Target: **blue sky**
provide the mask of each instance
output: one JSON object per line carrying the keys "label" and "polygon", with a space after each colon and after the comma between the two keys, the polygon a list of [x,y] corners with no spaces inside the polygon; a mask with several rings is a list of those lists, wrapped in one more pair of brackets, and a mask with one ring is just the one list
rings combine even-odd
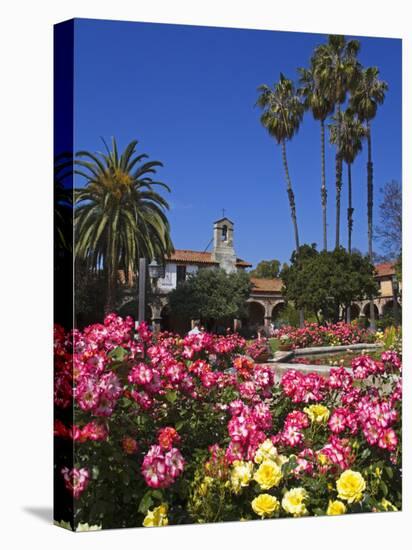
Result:
{"label": "blue sky", "polygon": [[[257,96],[256,88],[263,83],[274,84],[282,73],[296,80],[296,67],[307,66],[314,47],[327,39],[324,35],[299,33],[89,20],[78,19],[75,26],[75,149],[102,150],[100,136],[109,140],[114,135],[122,148],[133,139],[139,139],[139,151],[165,163],[158,176],[171,187],[169,216],[175,248],[204,250],[212,237],[212,222],[222,216],[222,208],[235,223],[235,245],[238,255],[254,264],[263,259],[277,258],[283,262],[288,260],[294,245],[280,149],[259,123],[260,110],[254,106]],[[377,65],[389,86],[387,97],[372,125],[375,189],[375,217],[377,221],[380,186],[392,179],[401,180],[401,43],[400,39],[362,38],[359,59],[364,66]],[[301,243],[321,243],[320,170],[320,141],[319,124],[307,113],[298,134],[288,146],[288,161],[296,198]],[[354,219],[353,246],[366,251],[366,146],[353,167]],[[334,149],[327,143],[326,153],[328,196],[329,247],[334,246],[335,232]],[[346,246],[347,185],[345,168],[342,201],[341,236]]]}

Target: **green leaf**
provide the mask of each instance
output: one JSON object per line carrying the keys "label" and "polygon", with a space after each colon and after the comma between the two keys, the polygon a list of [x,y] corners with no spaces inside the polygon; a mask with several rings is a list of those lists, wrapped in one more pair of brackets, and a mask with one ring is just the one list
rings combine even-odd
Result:
{"label": "green leaf", "polygon": [[180,429],[184,426],[184,422],[183,420],[179,420],[177,423],[176,421],[175,428],[177,431],[182,430]]}
{"label": "green leaf", "polygon": [[166,397],[167,401],[168,401],[172,404],[174,404],[177,398],[177,392],[174,390],[168,390],[166,393]]}
{"label": "green leaf", "polygon": [[393,471],[391,467],[387,466],[386,468],[385,466],[385,471],[389,479],[393,479]]}
{"label": "green leaf", "polygon": [[366,448],[368,449],[365,449],[361,454],[361,459],[363,460],[369,457],[371,453],[370,449]]}
{"label": "green leaf", "polygon": [[127,354],[129,352],[120,346],[118,346],[108,353],[108,356],[114,360],[115,361],[117,361],[122,362]]}
{"label": "green leaf", "polygon": [[153,504],[152,494],[152,490],[145,493],[145,494],[142,498],[139,504],[138,511],[143,514],[146,514],[147,512]]}

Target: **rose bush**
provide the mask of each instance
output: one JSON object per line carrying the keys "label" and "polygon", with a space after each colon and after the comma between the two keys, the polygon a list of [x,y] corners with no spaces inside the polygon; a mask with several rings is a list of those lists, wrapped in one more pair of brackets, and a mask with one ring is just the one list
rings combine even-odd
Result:
{"label": "rose bush", "polygon": [[274,330],[274,337],[279,338],[283,344],[290,344],[291,349],[321,346],[347,345],[361,343],[371,343],[375,342],[376,338],[375,334],[368,330],[360,327],[355,320],[354,322],[350,323],[339,322],[334,324],[328,323],[324,325],[319,325],[316,323],[305,323],[304,328],[297,328],[289,326],[284,326]]}
{"label": "rose bush", "polygon": [[394,351],[383,352],[380,362],[363,355],[354,359],[352,372],[342,368],[331,369],[329,378],[290,369],[277,383],[269,365],[255,363],[246,356],[246,342],[235,333],[221,338],[206,333],[182,338],[169,334],[152,334],[143,323],[135,334],[132,320],[111,314],[101,323],[67,333],[60,327],[55,328],[56,484],[73,504],[74,525],[68,507],[56,519],[75,529],[87,525],[105,528],[139,526],[155,526],[186,523],[392,510],[401,508],[401,355]]}

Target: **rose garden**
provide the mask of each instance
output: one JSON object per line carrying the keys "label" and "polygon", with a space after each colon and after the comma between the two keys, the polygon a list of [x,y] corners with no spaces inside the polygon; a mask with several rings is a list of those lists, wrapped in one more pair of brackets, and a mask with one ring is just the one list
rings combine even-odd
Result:
{"label": "rose garden", "polygon": [[[350,368],[332,367],[324,374],[304,374],[291,368],[277,380],[271,364],[255,362],[250,355],[250,344],[236,334],[221,337],[206,333],[183,338],[167,333],[153,334],[142,324],[135,333],[132,320],[111,314],[104,321],[68,335],[58,326],[55,331],[56,377],[55,387],[58,481],[75,503],[75,526],[79,530],[142,525],[147,526],[366,512],[394,511],[401,508],[401,404],[402,356],[398,340],[382,346],[379,360],[364,354],[355,357]],[[75,445],[74,468],[64,466],[70,463],[73,441]],[[75,405],[74,416],[71,407],[73,398]]]}
{"label": "rose garden", "polygon": [[[298,69],[297,85],[282,73],[274,86],[260,85],[256,102],[264,129],[281,150],[293,238],[286,246],[290,261],[262,260],[254,268],[236,255],[233,246],[233,224],[226,216],[214,223],[214,252],[174,249],[167,212],[169,205],[162,193],[171,189],[156,178],[162,162],[148,159],[134,139],[121,152],[114,137],[110,146],[103,140],[104,152],[60,153],[55,160],[55,307],[54,350],[55,521],[61,526],[76,531],[139,526],[156,527],[169,525],[398,511],[402,506],[402,189],[398,181],[383,183],[378,223],[374,217],[374,176],[371,126],[389,90],[377,67],[362,67],[358,57],[361,42],[332,34],[312,51],[308,67]],[[312,114],[320,130],[320,170],[315,175],[319,219],[313,206],[309,169],[295,197],[286,149],[296,136],[306,113]],[[328,195],[325,164],[325,128],[328,132],[333,159],[336,222],[334,248],[328,248]],[[299,192],[308,203],[322,243],[301,243],[298,222]],[[367,152],[362,198],[352,203],[352,168],[364,145]],[[341,245],[341,209],[344,164],[347,169],[347,246]],[[165,272],[166,263],[170,272],[156,277],[169,285],[168,294],[158,295],[149,268]],[[268,249],[274,249],[286,233],[273,216],[266,231],[278,234]],[[257,326],[252,323],[252,296],[260,310]],[[175,218],[190,238],[190,224],[180,215]],[[246,233],[243,243],[250,239],[259,247],[258,235]],[[201,206],[207,190],[190,187],[189,192],[202,194]],[[353,238],[358,238],[365,252],[352,247]],[[356,216],[364,210],[364,228]],[[380,256],[372,248],[379,241]]]}

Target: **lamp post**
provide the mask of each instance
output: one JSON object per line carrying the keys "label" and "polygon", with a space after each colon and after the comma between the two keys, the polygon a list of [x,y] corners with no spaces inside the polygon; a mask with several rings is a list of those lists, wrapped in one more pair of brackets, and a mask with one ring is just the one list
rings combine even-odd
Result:
{"label": "lamp post", "polygon": [[163,265],[159,265],[155,259],[153,259],[151,263],[149,265],[149,277],[150,277],[152,281],[154,281],[165,276],[165,266]]}
{"label": "lamp post", "polygon": [[[138,314],[138,321],[140,325],[145,319],[145,308],[146,286],[146,270],[147,262],[146,258],[139,258],[139,291]],[[149,278],[154,286],[158,278],[163,278],[165,274],[165,265],[159,265],[156,260],[153,259],[148,267]]]}
{"label": "lamp post", "polygon": [[147,263],[146,258],[139,258],[139,270],[138,301],[138,320],[139,326],[145,319],[145,299],[146,277],[146,265]]}
{"label": "lamp post", "polygon": [[398,326],[399,322],[399,312],[397,299],[399,287],[399,283],[396,275],[395,273],[392,277],[393,302],[393,313],[395,326]]}

